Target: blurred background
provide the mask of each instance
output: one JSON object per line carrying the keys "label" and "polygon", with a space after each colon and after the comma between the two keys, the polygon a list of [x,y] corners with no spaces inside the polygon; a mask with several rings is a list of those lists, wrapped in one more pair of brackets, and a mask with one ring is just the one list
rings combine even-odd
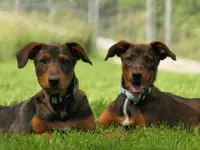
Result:
{"label": "blurred background", "polygon": [[76,41],[81,42],[89,53],[103,48],[98,46],[103,46],[108,45],[115,41],[123,39],[134,42],[149,42],[153,40],[159,40],[163,41],[176,53],[178,57],[196,60],[200,60],[200,0],[0,0],[0,60],[5,60],[14,57],[16,52],[26,44],[33,41],[48,42],[52,41],[57,42]]}

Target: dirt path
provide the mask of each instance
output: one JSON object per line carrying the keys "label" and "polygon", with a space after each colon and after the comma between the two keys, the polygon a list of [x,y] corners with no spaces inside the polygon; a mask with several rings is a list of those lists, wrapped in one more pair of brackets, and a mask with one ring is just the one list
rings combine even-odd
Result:
{"label": "dirt path", "polygon": [[[176,58],[178,59],[175,61],[174,61],[169,58],[166,59],[160,63],[159,68],[160,70],[164,70],[173,72],[186,73],[200,74],[200,62],[198,61],[189,60],[180,58]],[[99,37],[97,41],[97,46],[105,50],[105,54],[109,48],[110,47],[115,43],[117,42],[112,40],[113,39],[108,39],[101,37]],[[113,59],[115,63],[119,63],[120,65],[120,61],[119,58],[116,57]]]}

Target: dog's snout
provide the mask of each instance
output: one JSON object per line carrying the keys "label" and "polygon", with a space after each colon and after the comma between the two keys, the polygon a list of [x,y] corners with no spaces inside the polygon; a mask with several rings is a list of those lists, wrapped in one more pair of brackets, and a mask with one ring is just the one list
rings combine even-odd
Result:
{"label": "dog's snout", "polygon": [[139,79],[139,81],[142,77],[142,73],[140,72],[135,72],[133,73],[132,74],[132,78],[137,79]]}
{"label": "dog's snout", "polygon": [[57,86],[58,85],[60,81],[59,82],[59,77],[57,76],[50,76],[48,79],[51,86]]}

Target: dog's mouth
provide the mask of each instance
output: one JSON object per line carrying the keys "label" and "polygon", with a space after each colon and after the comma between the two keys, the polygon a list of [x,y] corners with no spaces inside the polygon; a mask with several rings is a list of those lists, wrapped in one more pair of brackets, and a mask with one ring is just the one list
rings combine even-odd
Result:
{"label": "dog's mouth", "polygon": [[138,94],[142,93],[145,89],[145,85],[142,83],[129,83],[129,90],[131,93]]}
{"label": "dog's mouth", "polygon": [[55,95],[60,95],[61,91],[60,93],[60,89],[56,88],[48,88],[44,90],[46,91],[48,95],[54,96]]}

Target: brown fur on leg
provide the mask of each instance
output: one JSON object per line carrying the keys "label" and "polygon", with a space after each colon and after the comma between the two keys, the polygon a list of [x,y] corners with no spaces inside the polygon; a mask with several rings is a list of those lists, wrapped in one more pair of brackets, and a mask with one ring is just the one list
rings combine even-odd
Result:
{"label": "brown fur on leg", "polygon": [[46,122],[38,117],[36,116],[34,117],[33,118],[31,122],[31,127],[32,131],[38,134],[41,134],[45,132],[46,130],[47,132],[48,127]]}
{"label": "brown fur on leg", "polygon": [[93,130],[95,129],[95,125],[94,116],[92,115],[87,118],[83,120],[77,120],[62,122],[51,122],[48,124],[48,128],[50,129],[54,129],[61,130],[67,127],[71,127],[79,129],[82,129],[87,131],[88,130]]}
{"label": "brown fur on leg", "polygon": [[98,120],[98,124],[101,125],[107,126],[112,124],[115,123],[116,119],[117,121],[117,116],[115,112],[112,112],[108,107],[101,115]]}

